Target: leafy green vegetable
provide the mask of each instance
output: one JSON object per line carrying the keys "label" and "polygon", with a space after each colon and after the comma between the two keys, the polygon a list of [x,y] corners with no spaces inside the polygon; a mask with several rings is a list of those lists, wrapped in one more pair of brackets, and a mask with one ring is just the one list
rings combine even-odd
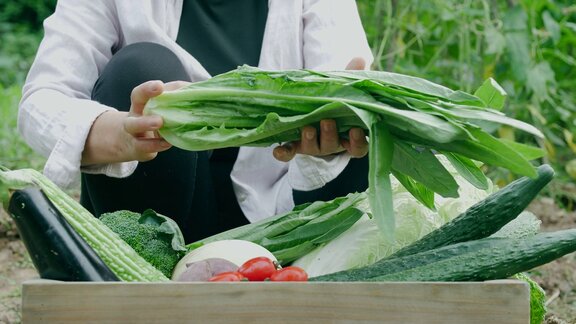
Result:
{"label": "leafy green vegetable", "polygon": [[109,213],[105,213],[101,215],[100,220],[135,250],[138,254],[168,277],[172,277],[172,272],[178,262],[187,250],[184,245],[184,238],[177,225],[174,221],[164,216],[157,214],[152,210],[148,209],[141,214],[125,210],[121,210]]}
{"label": "leafy green vegetable", "polygon": [[202,82],[197,82],[177,91],[166,92],[150,100],[145,107],[145,113],[163,117],[164,125],[158,132],[169,142],[178,147],[189,150],[203,150],[236,146],[267,146],[281,142],[299,140],[301,126],[318,124],[321,119],[336,119],[340,136],[346,136],[350,127],[361,127],[368,131],[370,139],[369,162],[369,198],[372,214],[382,233],[393,241],[395,219],[389,176],[395,173],[418,200],[432,208],[431,191],[448,198],[457,195],[457,187],[453,179],[441,166],[432,152],[450,154],[470,181],[480,187],[485,187],[485,182],[473,166],[472,160],[506,168],[520,175],[536,176],[535,170],[526,157],[534,155],[517,152],[519,146],[509,145],[490,135],[490,125],[499,124],[510,126],[542,138],[542,133],[533,126],[508,117],[500,112],[504,95],[493,80],[481,87],[477,96],[460,91],[455,91],[423,79],[394,73],[371,71],[345,71],[323,72],[304,70],[266,71],[245,66]]}
{"label": "leafy green vegetable", "polygon": [[392,159],[394,148],[394,144],[390,134],[383,122],[376,122],[371,125],[370,134],[371,134],[370,149],[371,152],[379,152],[376,154],[370,154],[369,159],[369,184],[368,197],[374,219],[377,225],[389,240],[393,240],[394,234],[395,222],[390,175],[392,167]]}
{"label": "leafy green vegetable", "polygon": [[484,190],[488,188],[488,183],[487,179],[485,175],[476,163],[472,160],[457,154],[453,153],[444,153],[444,156],[449,160],[451,164],[463,178],[476,187],[476,188]]}
{"label": "leafy green vegetable", "polygon": [[274,254],[281,264],[286,264],[308,253],[318,246],[322,245],[336,238],[356,223],[364,213],[359,207],[367,197],[362,193],[352,193],[345,197],[340,197],[328,202],[319,201],[309,204],[298,206],[292,211],[256,222],[229,230],[187,245],[188,250],[192,250],[210,242],[232,239],[246,240],[259,244]]}
{"label": "leafy green vegetable", "polygon": [[539,324],[544,323],[546,312],[547,314],[546,299],[546,295],[544,290],[533,280],[525,273],[519,273],[513,276],[516,279],[521,280],[527,282],[530,288],[530,324]]}
{"label": "leafy green vegetable", "polygon": [[[427,149],[417,149],[404,143],[400,142],[395,145],[393,160],[393,169],[399,173],[405,175],[444,197],[458,197],[458,185],[453,177],[440,162],[434,153]],[[427,165],[426,170],[426,174],[420,173],[423,171],[422,164]]]}

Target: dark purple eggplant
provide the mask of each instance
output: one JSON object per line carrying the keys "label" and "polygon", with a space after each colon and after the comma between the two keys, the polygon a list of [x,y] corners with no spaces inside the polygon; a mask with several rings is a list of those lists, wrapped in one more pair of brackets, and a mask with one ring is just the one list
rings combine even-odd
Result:
{"label": "dark purple eggplant", "polygon": [[31,187],[13,192],[9,204],[8,211],[15,222],[21,237],[41,278],[64,281],[119,281],[118,277],[114,274],[95,252],[71,226],[47,197],[40,189]]}

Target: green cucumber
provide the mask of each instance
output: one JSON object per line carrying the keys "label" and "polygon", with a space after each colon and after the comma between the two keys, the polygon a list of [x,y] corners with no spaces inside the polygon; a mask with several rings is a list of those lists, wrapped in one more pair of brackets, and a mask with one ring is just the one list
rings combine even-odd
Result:
{"label": "green cucumber", "polygon": [[576,251],[576,228],[554,232],[537,234],[529,237],[519,238],[487,238],[455,244],[407,256],[383,260],[366,267],[310,278],[309,281],[479,281],[503,279],[549,262],[572,252]]}
{"label": "green cucumber", "polygon": [[449,246],[453,248],[443,250],[442,253],[435,253],[439,249],[426,252],[414,254],[403,257],[388,259],[383,259],[373,264],[360,268],[341,271],[316,277],[310,278],[309,281],[366,281],[372,278],[403,271],[419,266],[425,265],[456,257],[464,254],[473,253],[482,249],[488,248],[493,243],[484,241],[471,246],[464,244]]}
{"label": "green cucumber", "polygon": [[545,186],[551,181],[554,175],[554,171],[549,165],[545,164],[537,168],[537,178],[523,177],[511,183],[474,205],[457,217],[413,243],[399,250],[388,258],[395,258],[421,252],[456,243],[480,239],[490,236],[519,215]]}
{"label": "green cucumber", "polygon": [[[576,228],[548,233],[540,233],[527,238],[515,239],[489,238],[475,241],[459,243],[473,245],[481,241],[490,241],[491,246],[477,251],[442,260],[402,271],[371,278],[369,281],[481,281],[501,279],[507,278],[515,274],[529,270],[552,261],[576,250]],[[449,246],[423,253],[443,253],[442,249],[448,250],[454,246]]]}

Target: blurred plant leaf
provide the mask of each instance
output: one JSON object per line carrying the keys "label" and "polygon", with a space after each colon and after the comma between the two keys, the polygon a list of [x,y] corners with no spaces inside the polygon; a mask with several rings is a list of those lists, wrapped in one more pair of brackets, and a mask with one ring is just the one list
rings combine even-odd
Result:
{"label": "blurred plant leaf", "polygon": [[516,80],[520,82],[525,82],[527,75],[527,69],[531,66],[530,45],[530,39],[528,30],[527,17],[521,6],[515,6],[507,12],[503,18],[504,29],[507,46],[507,53],[509,57],[511,70]]}
{"label": "blurred plant leaf", "polygon": [[495,55],[499,55],[503,53],[505,49],[506,45],[506,40],[505,36],[501,33],[492,25],[488,25],[484,31],[485,35],[485,42],[487,47],[486,50],[486,54]]}
{"label": "blurred plant leaf", "polygon": [[568,130],[564,129],[563,132],[566,142],[571,150],[575,153],[576,153],[576,144],[574,141],[574,134]]}
{"label": "blurred plant leaf", "polygon": [[550,65],[547,61],[543,61],[529,69],[528,73],[528,77],[526,81],[526,87],[531,90],[534,94],[535,99],[541,102],[545,100],[550,98],[550,93],[554,93],[554,89],[556,84],[555,74]]}
{"label": "blurred plant leaf", "polygon": [[561,28],[557,21],[553,18],[549,11],[544,11],[542,15],[543,22],[545,27],[553,41],[555,45],[559,42],[561,35]]}
{"label": "blurred plant leaf", "polygon": [[506,102],[507,93],[493,78],[489,78],[477,89],[474,95],[478,97],[484,101],[488,107],[499,110],[502,110]]}

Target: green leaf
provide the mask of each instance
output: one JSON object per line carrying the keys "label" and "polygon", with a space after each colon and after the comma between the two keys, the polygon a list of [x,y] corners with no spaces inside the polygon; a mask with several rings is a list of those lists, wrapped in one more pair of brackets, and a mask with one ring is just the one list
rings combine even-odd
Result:
{"label": "green leaf", "polygon": [[553,41],[554,44],[557,45],[560,39],[561,35],[561,28],[557,21],[553,18],[549,11],[548,12],[547,10],[542,13],[542,17],[544,24],[545,27]]}
{"label": "green leaf", "polygon": [[487,48],[486,49],[486,54],[499,55],[503,53],[506,47],[506,39],[503,34],[498,31],[494,26],[488,25],[485,29],[485,37],[484,37]]}
{"label": "green leaf", "polygon": [[[179,126],[172,127],[170,126],[173,121],[179,123],[185,124],[186,120],[182,119],[181,116],[173,116],[169,114],[169,110],[159,109],[153,111],[164,118],[167,126],[159,130],[159,133],[169,142],[175,146],[189,150],[203,150],[248,145],[261,140],[266,140],[267,145],[284,141],[298,140],[299,136],[298,130],[303,126],[312,125],[323,119],[330,118],[348,117],[353,116],[348,107],[338,102],[333,102],[321,106],[309,113],[293,116],[287,116],[283,117],[273,112],[267,114],[264,120],[257,127],[251,128],[245,128],[205,127],[198,129],[184,130]],[[290,137],[286,137],[286,132],[293,135]]]}
{"label": "green leaf", "polygon": [[446,157],[459,174],[471,184],[477,188],[482,190],[486,190],[489,186],[488,181],[485,175],[475,162],[461,155],[453,153],[447,152],[442,152]]}
{"label": "green leaf", "polygon": [[338,235],[349,228],[362,216],[363,212],[355,208],[338,209],[331,213],[325,214],[304,225],[298,227],[287,233],[273,237],[266,237],[258,243],[272,252],[299,245],[305,242],[313,242],[322,243],[322,237],[327,238],[338,233]]}
{"label": "green leaf", "polygon": [[499,126],[495,124],[507,125],[526,132],[538,137],[543,138],[542,132],[532,125],[517,119],[511,118],[496,110],[489,108],[478,109],[478,107],[455,104],[451,104],[444,102],[433,103],[411,98],[407,98],[405,103],[414,109],[431,114],[441,115],[455,127],[465,131],[462,121],[475,124],[484,128],[488,126]]}
{"label": "green leaf", "polygon": [[349,208],[342,211],[341,215],[343,219],[338,225],[328,229],[326,233],[311,240],[312,243],[317,244],[321,244],[326,243],[334,239],[347,230],[359,220],[364,214],[364,212],[356,208]]}
{"label": "green leaf", "polygon": [[187,251],[183,235],[179,227],[175,221],[163,215],[157,213],[151,209],[146,209],[141,215],[138,221],[142,224],[149,224],[158,227],[158,230],[163,233],[166,234],[165,239],[170,241],[173,250],[178,251]]}
{"label": "green leaf", "polygon": [[480,129],[470,128],[470,132],[476,137],[476,141],[457,141],[445,144],[436,144],[440,150],[458,153],[469,158],[486,163],[493,166],[497,166],[505,168],[516,174],[528,176],[533,178],[537,176],[535,167],[522,155],[518,153],[505,143]]}
{"label": "green leaf", "polygon": [[515,275],[514,274],[514,278],[528,283],[530,288],[530,324],[539,324],[544,323],[546,312],[547,314],[546,299],[546,294],[544,290],[533,280],[525,273],[519,273]]}
{"label": "green leaf", "polygon": [[407,144],[400,142],[396,142],[394,146],[394,151],[392,167],[396,171],[406,175],[428,188],[444,197],[458,197],[458,185],[452,176],[438,160],[434,154],[427,149],[417,150]]}
{"label": "green leaf", "polygon": [[555,74],[550,65],[547,61],[543,61],[530,68],[528,72],[528,78],[526,82],[526,87],[532,91],[536,99],[541,102],[550,98],[550,94],[553,94],[556,82]]}
{"label": "green leaf", "polygon": [[351,193],[344,197],[339,197],[329,202],[318,201],[297,206],[291,211],[268,218],[263,219],[257,222],[245,225],[220,233],[190,244],[186,247],[192,249],[207,243],[221,240],[232,239],[240,239],[255,242],[259,242],[265,238],[273,238],[285,234],[314,220],[330,217],[347,208],[353,207],[361,201],[365,199],[364,193]]}
{"label": "green leaf", "polygon": [[369,189],[368,196],[373,218],[385,239],[394,242],[395,218],[393,204],[392,190],[390,176],[392,169],[392,165],[394,150],[394,141],[387,128],[387,124],[382,121],[376,121],[371,125],[370,134],[369,149],[371,153],[369,156]]}
{"label": "green leaf", "polygon": [[373,218],[385,240],[394,241],[395,222],[390,175],[392,170],[392,164],[394,148],[394,140],[388,129],[388,125],[382,120],[375,113],[354,107],[350,107],[369,129],[369,165],[368,180],[369,184],[368,193],[368,199]]}
{"label": "green leaf", "polygon": [[317,247],[317,245],[309,241],[297,245],[284,248],[284,249],[274,251],[273,254],[278,260],[281,265],[287,264],[309,253]]}
{"label": "green leaf", "polygon": [[568,29],[569,29],[574,32],[576,33],[576,23],[571,22],[567,22],[563,25]]}
{"label": "green leaf", "polygon": [[303,227],[309,224],[314,224],[319,222],[323,222],[344,210],[353,207],[361,198],[363,194],[357,193],[351,193],[344,197],[339,197],[331,201],[327,202],[318,201],[297,213],[294,213],[292,216],[270,221],[267,225],[262,227],[257,231],[252,231],[251,235],[245,238],[248,240],[257,240],[258,237],[271,239],[285,234],[298,228]]}
{"label": "green leaf", "polygon": [[506,47],[512,73],[516,81],[523,83],[527,80],[527,73],[528,69],[531,65],[530,44],[530,36],[528,26],[528,18],[526,13],[520,5],[517,5],[507,11],[503,18],[504,30],[504,34],[506,39],[507,47]]}
{"label": "green leaf", "polygon": [[361,80],[368,79],[379,82],[385,86],[395,86],[413,92],[435,97],[443,98],[450,101],[464,103],[477,102],[478,99],[471,95],[460,91],[455,91],[427,80],[421,78],[395,73],[380,71],[371,71],[360,70],[356,71],[340,71],[325,73],[330,76],[345,77],[354,80]]}
{"label": "green leaf", "polygon": [[512,141],[507,139],[502,138],[498,139],[505,144],[510,147],[516,152],[523,156],[525,159],[530,161],[544,157],[546,155],[546,151],[540,148]]}
{"label": "green leaf", "polygon": [[279,219],[272,220],[263,226],[261,226],[257,229],[253,229],[244,236],[237,238],[252,241],[256,241],[263,238],[272,238],[283,235],[303,226],[316,219],[325,215],[331,215],[342,206],[337,203],[333,203],[317,202],[317,206],[311,206],[311,208],[307,208],[297,213],[291,213]]}
{"label": "green leaf", "polygon": [[505,91],[493,78],[489,78],[478,88],[474,94],[485,102],[487,106],[493,108],[497,110],[502,110],[506,102],[507,95]]}
{"label": "green leaf", "polygon": [[395,177],[402,185],[405,189],[413,195],[418,201],[431,210],[435,210],[434,191],[430,190],[425,186],[417,182],[413,179],[399,172],[392,170],[392,173]]}

